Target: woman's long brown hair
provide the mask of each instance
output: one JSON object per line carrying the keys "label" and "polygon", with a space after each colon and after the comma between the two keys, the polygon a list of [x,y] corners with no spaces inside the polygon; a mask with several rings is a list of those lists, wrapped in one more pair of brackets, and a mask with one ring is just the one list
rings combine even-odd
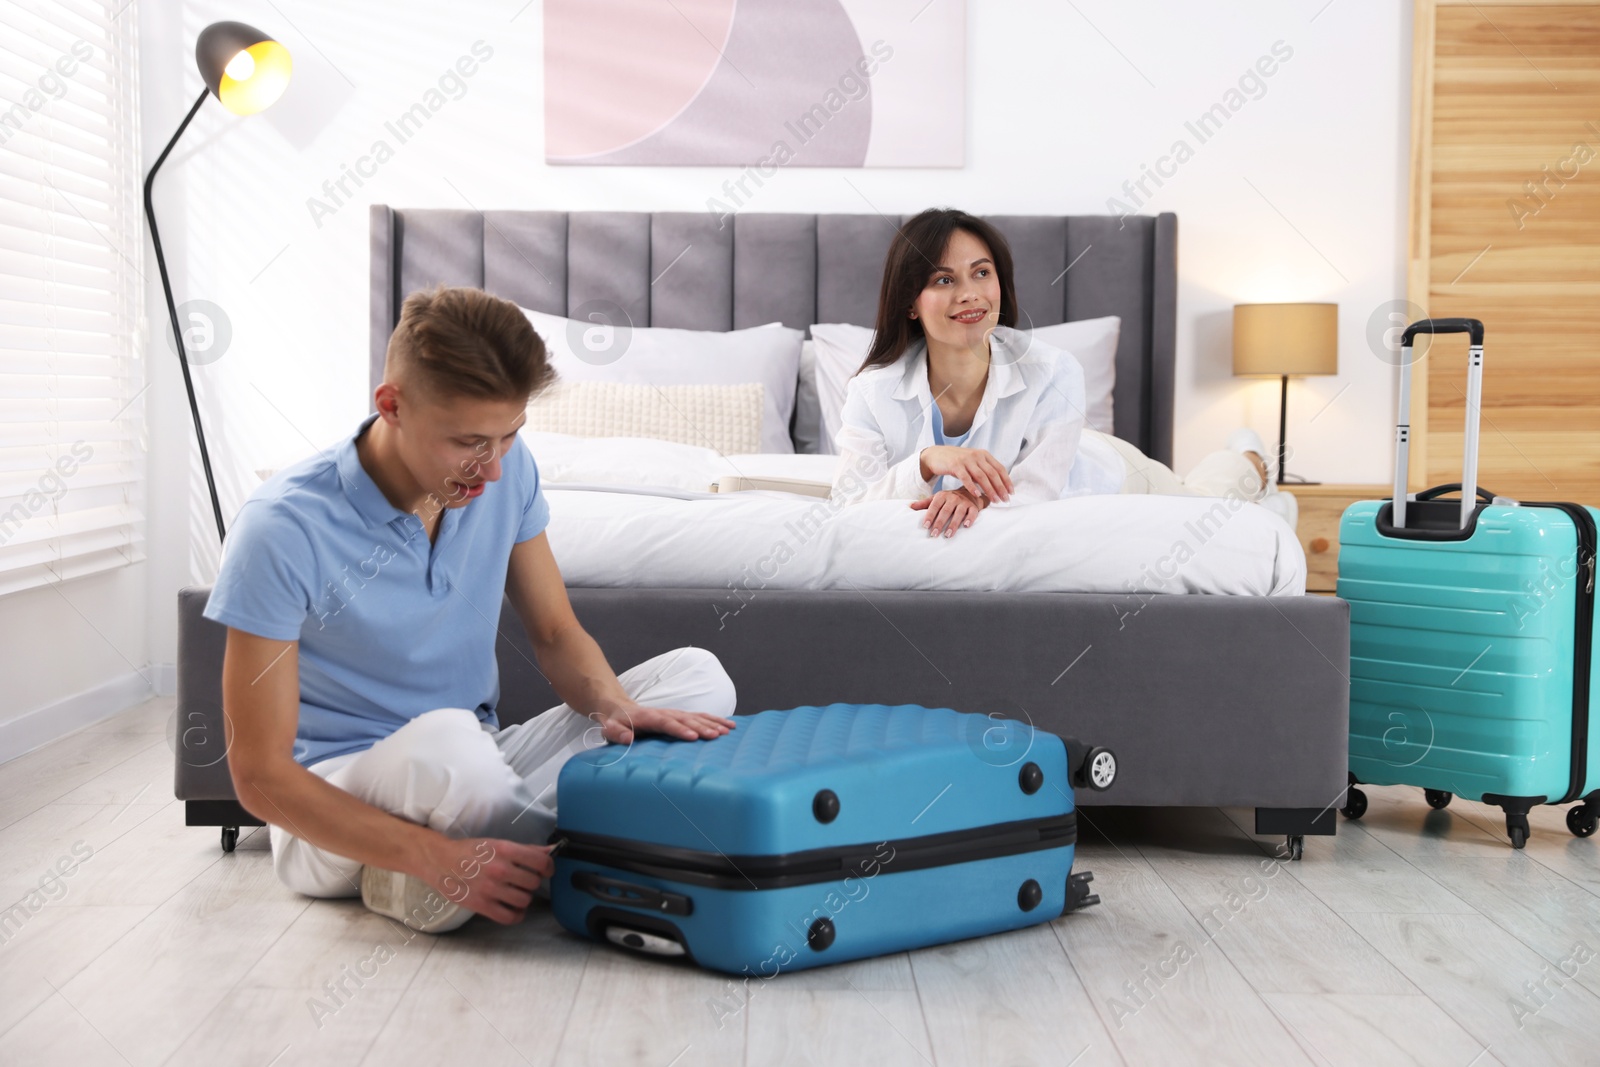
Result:
{"label": "woman's long brown hair", "polygon": [[930,208],[913,217],[898,231],[888,251],[881,284],[875,332],[870,352],[857,373],[872,367],[894,364],[913,343],[926,338],[920,321],[909,317],[908,311],[927,284],[954,231],[961,228],[987,244],[1000,282],[1001,298],[998,316],[1000,326],[1014,327],[1017,320],[1017,303],[1012,279],[1013,262],[1007,241],[995,227],[981,218],[953,208]]}

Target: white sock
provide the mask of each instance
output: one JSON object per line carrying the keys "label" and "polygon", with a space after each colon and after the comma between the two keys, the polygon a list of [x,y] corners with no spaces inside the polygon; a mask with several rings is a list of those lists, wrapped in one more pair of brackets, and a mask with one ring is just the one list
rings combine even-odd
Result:
{"label": "white sock", "polygon": [[1277,490],[1271,464],[1268,460],[1269,453],[1264,443],[1255,431],[1247,427],[1241,427],[1233,432],[1229,437],[1226,445],[1227,449],[1242,454],[1254,451],[1262,460],[1267,469],[1264,487],[1264,495],[1276,494]]}

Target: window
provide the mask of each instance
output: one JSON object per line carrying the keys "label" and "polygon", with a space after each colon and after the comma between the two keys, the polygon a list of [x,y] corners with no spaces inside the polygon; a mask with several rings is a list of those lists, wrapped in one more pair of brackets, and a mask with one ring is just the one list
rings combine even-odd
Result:
{"label": "window", "polygon": [[0,595],[101,571],[143,559],[143,368],[139,329],[144,291],[135,69],[137,13],[126,0],[0,0]]}

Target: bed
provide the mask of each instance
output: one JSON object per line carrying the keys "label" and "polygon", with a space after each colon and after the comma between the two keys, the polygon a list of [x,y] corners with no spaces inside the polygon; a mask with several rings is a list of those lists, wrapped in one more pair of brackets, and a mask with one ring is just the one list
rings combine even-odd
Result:
{"label": "bed", "polygon": [[[644,490],[548,481],[552,544],[577,615],[617,670],[684,643],[714,650],[737,685],[740,712],[834,702],[916,703],[1013,717],[1117,751],[1120,772],[1112,790],[1082,793],[1080,804],[1254,807],[1258,834],[1283,835],[1296,858],[1304,835],[1332,834],[1347,780],[1348,606],[1337,598],[1304,596],[1304,559],[1287,527],[1250,504],[1208,528],[1218,502],[1175,498],[1090,499],[1031,506],[1062,512],[1048,554],[1022,547],[1041,543],[1040,529],[988,520],[960,533],[969,549],[936,564],[930,553],[954,546],[893,542],[903,503],[856,504],[829,527],[878,544],[873,553],[840,556],[823,543],[757,582],[732,577],[728,561],[746,557],[783,506],[799,515],[822,502],[779,494]],[[777,322],[800,331],[817,322],[873,324],[878,276],[897,216],[744,212],[725,220],[703,213],[402,210],[376,204],[371,210],[371,374],[375,383],[403,294],[438,283],[479,286],[535,311],[558,316],[595,303],[624,308],[637,324],[725,332]],[[1177,219],[1160,217],[988,216],[1011,243],[1022,315],[1038,327],[1110,314],[1123,320],[1115,352],[1114,433],[1165,463],[1172,458]],[[220,668],[224,631],[201,616],[206,590],[180,593],[177,791],[193,824],[232,827],[254,823],[235,803],[221,745]],[[501,722],[519,722],[559,702],[535,666],[519,622],[507,606],[500,625]],[[674,532],[651,554],[626,539],[628,525]],[[1125,532],[1074,556],[1075,529]],[[743,547],[707,552],[717,530],[745,528]],[[1169,569],[1163,560],[1183,543],[1200,563]]]}

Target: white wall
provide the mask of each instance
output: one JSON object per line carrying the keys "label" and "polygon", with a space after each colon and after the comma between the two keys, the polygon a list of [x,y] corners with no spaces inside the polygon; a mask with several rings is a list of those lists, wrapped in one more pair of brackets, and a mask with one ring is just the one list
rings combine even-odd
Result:
{"label": "white wall", "polygon": [[145,627],[147,612],[145,563],[0,597],[0,640],[4,647],[0,667],[0,763],[66,732],[130,706],[164,685],[164,673],[150,669]]}
{"label": "white wall", "polygon": [[[1262,0],[1234,5],[967,0],[967,165],[961,170],[782,170],[747,205],[758,211],[912,212],[940,203],[980,213],[1098,213],[1184,136],[1196,150],[1140,209],[1178,213],[1180,261],[1176,465],[1182,470],[1244,422],[1276,442],[1278,384],[1230,377],[1230,307],[1238,301],[1323,300],[1340,303],[1340,375],[1292,385],[1292,471],[1320,480],[1383,482],[1389,462],[1393,372],[1367,348],[1367,320],[1382,304],[1403,295],[1411,4]],[[354,0],[210,3],[141,4],[146,144],[163,144],[200,86],[191,55],[197,32],[213,19],[238,18],[277,35],[294,52],[294,83],[276,108],[242,119],[209,102],[162,174],[158,203],[180,300],[201,296],[223,306],[231,320],[232,348],[196,373],[229,515],[256,482],[253,473],[344,435],[367,410],[368,202],[410,207],[701,210],[736,168],[549,168],[542,164],[541,5],[464,0],[448,4]],[[152,392],[151,657],[173,660],[172,595],[185,580],[210,578],[215,546],[176,369],[168,359]],[[384,134],[383,123],[409,107],[480,39],[494,54],[429,124],[330,216],[315,221],[306,204]],[[1280,40],[1293,53],[1204,145],[1184,130]],[[164,322],[158,287],[151,286],[151,321]],[[925,1],[904,0],[908,19]]]}

